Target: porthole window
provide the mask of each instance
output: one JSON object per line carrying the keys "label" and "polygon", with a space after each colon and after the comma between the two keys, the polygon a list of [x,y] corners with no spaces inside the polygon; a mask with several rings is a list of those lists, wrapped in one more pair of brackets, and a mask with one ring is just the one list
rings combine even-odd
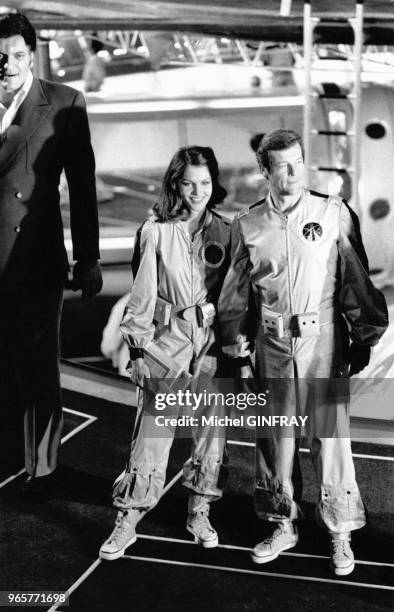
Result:
{"label": "porthole window", "polygon": [[370,138],[375,139],[379,139],[384,137],[386,133],[386,129],[384,125],[382,123],[376,122],[372,122],[367,125],[365,129],[366,133]]}
{"label": "porthole window", "polygon": [[377,199],[370,205],[369,212],[373,220],[379,220],[385,218],[389,214],[390,210],[390,205],[387,199]]}

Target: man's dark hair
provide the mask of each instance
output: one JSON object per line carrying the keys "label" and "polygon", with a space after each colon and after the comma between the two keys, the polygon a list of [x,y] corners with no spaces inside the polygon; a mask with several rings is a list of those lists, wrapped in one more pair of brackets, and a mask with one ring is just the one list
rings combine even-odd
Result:
{"label": "man's dark hair", "polygon": [[194,146],[181,147],[176,153],[175,153],[163,178],[162,189],[159,201],[153,208],[160,222],[173,221],[179,218],[187,218],[190,214],[187,205],[182,199],[179,192],[178,183],[181,180],[188,165],[195,166],[207,166],[212,180],[212,194],[207,206],[210,209],[223,201],[227,194],[226,190],[219,182],[219,169],[217,160],[213,151],[210,147]]}
{"label": "man's dark hair", "polygon": [[9,13],[0,17],[0,38],[7,38],[18,35],[22,36],[26,44],[30,49],[31,51],[35,51],[36,47],[36,33],[34,28],[28,19],[22,13]]}
{"label": "man's dark hair", "polygon": [[257,159],[259,166],[262,171],[266,169],[270,172],[270,161],[269,152],[282,150],[290,147],[297,143],[300,145],[304,159],[304,151],[303,142],[301,136],[292,130],[284,129],[278,129],[265,135],[260,142],[256,154]]}

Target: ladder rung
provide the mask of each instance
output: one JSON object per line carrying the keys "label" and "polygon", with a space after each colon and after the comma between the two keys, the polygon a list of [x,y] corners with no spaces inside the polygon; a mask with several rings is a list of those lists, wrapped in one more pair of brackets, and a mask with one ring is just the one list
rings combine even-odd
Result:
{"label": "ladder rung", "polygon": [[317,130],[313,129],[312,131],[311,129],[311,133],[315,135],[337,136],[345,136],[354,135],[350,133],[345,131],[339,131],[321,130]]}
{"label": "ladder rung", "polygon": [[316,98],[317,97],[320,99],[347,99],[349,96],[346,94],[340,94],[342,93],[334,94],[325,93],[323,94],[317,94]]}
{"label": "ladder rung", "polygon": [[328,172],[349,173],[354,173],[354,169],[351,167],[337,167],[331,166],[333,167],[327,167],[311,165],[309,169],[316,171]]}
{"label": "ladder rung", "polygon": [[342,99],[355,100],[356,96],[355,95],[351,93],[347,94],[320,94],[316,92],[312,92],[308,95],[313,98],[328,99]]}

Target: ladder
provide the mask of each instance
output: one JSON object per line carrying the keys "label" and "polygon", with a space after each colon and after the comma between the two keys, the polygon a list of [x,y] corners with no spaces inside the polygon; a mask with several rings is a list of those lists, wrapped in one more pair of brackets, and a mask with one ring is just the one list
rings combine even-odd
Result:
{"label": "ladder", "polygon": [[[363,31],[364,11],[363,0],[356,0],[355,16],[348,19],[354,33],[354,83],[353,92],[348,94],[327,90],[320,94],[312,91],[311,77],[314,29],[322,18],[312,15],[311,4],[310,0],[306,0],[304,4],[303,23],[305,86],[304,125],[304,135],[306,184],[308,184],[311,171],[331,172],[332,171],[350,173],[352,189],[352,205],[356,212],[360,214],[360,195],[359,191],[361,162],[361,83],[362,61]],[[317,130],[312,127],[312,106],[315,98],[344,99],[352,100],[354,113],[352,128],[344,132],[327,130]],[[352,162],[350,166],[318,166],[311,164],[312,138],[320,136],[330,137],[343,136],[353,139],[352,156]]]}

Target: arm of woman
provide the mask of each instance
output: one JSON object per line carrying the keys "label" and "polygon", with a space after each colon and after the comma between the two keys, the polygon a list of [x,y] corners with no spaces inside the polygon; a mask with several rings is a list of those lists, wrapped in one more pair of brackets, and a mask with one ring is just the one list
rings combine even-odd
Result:
{"label": "arm of woman", "polygon": [[143,351],[153,340],[155,329],[153,321],[154,313],[157,297],[157,284],[156,239],[155,222],[154,218],[149,218],[142,227],[140,238],[140,262],[120,326],[121,333],[131,349],[140,349],[141,355],[137,354],[137,358],[133,359],[132,378],[133,382],[142,385],[143,379],[149,376],[149,371],[143,360]]}

